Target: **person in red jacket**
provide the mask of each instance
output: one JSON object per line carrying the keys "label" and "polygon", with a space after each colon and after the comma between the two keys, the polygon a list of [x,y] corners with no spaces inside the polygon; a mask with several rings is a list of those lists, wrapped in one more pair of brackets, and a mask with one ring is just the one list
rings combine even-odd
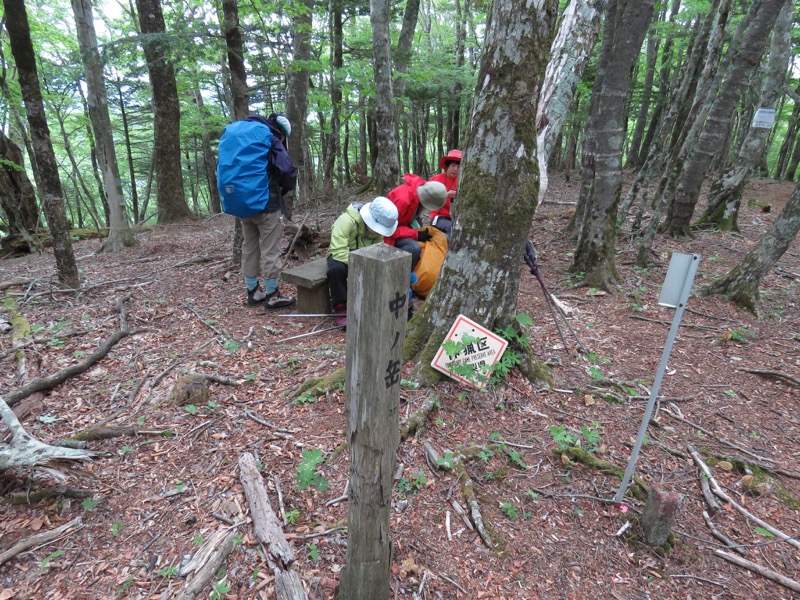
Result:
{"label": "person in red jacket", "polygon": [[421,247],[419,242],[428,241],[431,236],[424,229],[418,230],[421,225],[418,218],[422,208],[430,210],[438,210],[443,206],[447,198],[447,192],[442,182],[426,181],[414,174],[405,174],[404,183],[390,191],[386,196],[398,208],[398,226],[393,235],[385,238],[384,242],[412,254],[412,272],[421,256]]}
{"label": "person in red jacket", "polygon": [[452,228],[451,205],[456,196],[462,156],[462,152],[456,149],[452,149],[444,156],[440,158],[439,165],[443,172],[432,177],[429,181],[437,181],[443,183],[447,191],[447,199],[443,207],[437,210],[431,211],[431,224],[444,233],[449,238]]}

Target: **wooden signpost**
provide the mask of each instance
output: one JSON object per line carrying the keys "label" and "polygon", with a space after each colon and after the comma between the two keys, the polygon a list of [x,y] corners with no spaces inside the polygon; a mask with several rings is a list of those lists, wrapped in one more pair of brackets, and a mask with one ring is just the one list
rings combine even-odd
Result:
{"label": "wooden signpost", "polygon": [[411,269],[411,254],[382,243],[349,254],[347,348],[345,393],[347,405],[347,437],[350,455],[350,471],[347,561],[341,574],[339,596],[343,600],[385,599],[390,597],[391,544],[389,534],[392,482],[399,442],[399,400],[403,345],[408,311],[409,276]]}

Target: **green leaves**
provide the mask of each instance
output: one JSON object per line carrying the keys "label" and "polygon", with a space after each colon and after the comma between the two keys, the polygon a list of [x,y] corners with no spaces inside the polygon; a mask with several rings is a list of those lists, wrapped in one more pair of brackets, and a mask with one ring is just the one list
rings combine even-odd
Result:
{"label": "green leaves", "polygon": [[300,492],[309,487],[313,487],[320,491],[326,490],[331,484],[323,477],[315,472],[318,466],[324,462],[324,457],[320,449],[304,449],[302,455],[302,461],[298,468],[295,476],[297,488]]}

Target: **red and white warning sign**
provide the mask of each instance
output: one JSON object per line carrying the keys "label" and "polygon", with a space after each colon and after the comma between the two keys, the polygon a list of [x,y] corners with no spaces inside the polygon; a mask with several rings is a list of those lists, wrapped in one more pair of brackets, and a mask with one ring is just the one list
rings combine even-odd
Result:
{"label": "red and white warning sign", "polygon": [[[483,388],[491,372],[491,367],[500,359],[508,344],[506,340],[463,315],[459,315],[450,329],[443,343],[431,364],[433,368],[456,380],[477,388]],[[450,348],[451,352],[456,351],[455,356],[449,356],[446,347]],[[461,364],[472,368],[471,373],[464,369]],[[459,374],[453,372],[454,367],[458,367]]]}

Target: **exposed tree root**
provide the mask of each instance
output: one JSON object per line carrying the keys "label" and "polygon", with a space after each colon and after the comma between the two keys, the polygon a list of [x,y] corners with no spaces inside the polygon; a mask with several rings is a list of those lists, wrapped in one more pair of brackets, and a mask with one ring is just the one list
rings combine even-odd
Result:
{"label": "exposed tree root", "polygon": [[318,397],[335,390],[344,385],[346,368],[342,367],[325,376],[307,379],[296,391],[291,394],[291,399],[296,399],[303,396],[310,397]]}
{"label": "exposed tree root", "polygon": [[[559,450],[554,451],[557,455],[580,462],[593,469],[605,474],[610,475],[622,480],[624,473],[624,468],[614,463],[603,460],[581,448],[573,446],[563,451]],[[642,501],[646,500],[648,494],[651,486],[639,477],[634,475],[629,491],[634,497]]]}
{"label": "exposed tree root", "polygon": [[400,440],[404,440],[418,431],[422,429],[428,419],[433,411],[438,405],[438,396],[431,394],[423,403],[409,418],[400,425]]}

